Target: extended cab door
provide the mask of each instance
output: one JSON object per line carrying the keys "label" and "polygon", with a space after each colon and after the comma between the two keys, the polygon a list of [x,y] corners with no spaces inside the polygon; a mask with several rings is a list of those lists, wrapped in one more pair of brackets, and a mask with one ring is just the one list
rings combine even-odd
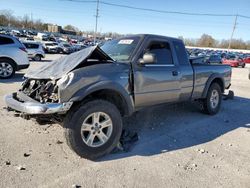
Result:
{"label": "extended cab door", "polygon": [[[168,102],[175,102],[179,100],[180,92],[181,88],[180,87],[180,77],[181,79],[179,68],[173,57],[172,50],[173,50],[168,40],[164,38],[165,39],[151,39],[144,43],[145,48],[140,52],[140,56],[136,65],[134,71],[134,85],[135,103],[136,107],[141,107]],[[154,55],[156,59],[155,63],[149,64],[140,64],[139,59],[142,58],[145,53],[155,54]]]}

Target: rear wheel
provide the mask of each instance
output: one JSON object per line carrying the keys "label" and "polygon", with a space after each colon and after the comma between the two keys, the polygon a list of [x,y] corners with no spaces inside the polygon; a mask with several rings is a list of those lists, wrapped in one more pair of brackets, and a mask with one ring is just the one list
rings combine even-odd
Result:
{"label": "rear wheel", "polygon": [[41,55],[35,55],[34,60],[37,61],[41,61]]}
{"label": "rear wheel", "polygon": [[5,79],[12,77],[15,73],[15,66],[13,62],[11,60],[7,59],[1,59],[0,62],[0,78]]}
{"label": "rear wheel", "polygon": [[112,151],[118,143],[121,135],[122,129],[122,121],[120,113],[115,105],[107,101],[101,100],[93,100],[82,105],[78,107],[73,108],[67,115],[64,122],[64,126],[66,127],[65,134],[67,142],[71,149],[76,152],[79,156],[90,159],[95,159],[100,157]]}
{"label": "rear wheel", "polygon": [[208,114],[212,115],[217,114],[220,109],[222,98],[222,94],[220,86],[216,83],[213,83],[210,87],[208,91],[206,99],[203,99],[201,102],[201,108],[202,112]]}

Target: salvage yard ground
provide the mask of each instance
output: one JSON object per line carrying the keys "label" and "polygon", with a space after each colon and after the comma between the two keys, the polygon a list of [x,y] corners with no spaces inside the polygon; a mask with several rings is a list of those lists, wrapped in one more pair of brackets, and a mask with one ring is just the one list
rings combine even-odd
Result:
{"label": "salvage yard ground", "polygon": [[[2,99],[5,94],[16,91],[20,86],[24,71],[19,73],[12,79],[0,80],[0,187],[73,187],[105,187],[221,187],[250,187],[250,80],[248,80],[248,68],[234,68],[232,78],[232,89],[236,96],[234,100],[223,101],[221,112],[214,116],[202,115],[192,104],[170,105],[163,105],[138,112],[128,119],[124,119],[124,125],[137,131],[139,135],[139,140],[129,153],[111,154],[95,162],[80,158],[67,147],[63,133],[63,129],[57,124],[51,126],[47,125],[42,126],[31,120],[29,121],[14,116],[3,109],[4,103]],[[61,55],[47,55],[45,62],[57,58]],[[44,62],[32,62],[31,69]]]}

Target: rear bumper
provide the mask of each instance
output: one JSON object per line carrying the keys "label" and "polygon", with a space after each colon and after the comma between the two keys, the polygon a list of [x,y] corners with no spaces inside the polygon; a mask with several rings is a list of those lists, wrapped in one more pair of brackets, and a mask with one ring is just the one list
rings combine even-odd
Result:
{"label": "rear bumper", "polygon": [[16,68],[17,71],[23,69],[27,69],[28,68],[30,64],[26,64],[22,65],[17,65]]}
{"label": "rear bumper", "polygon": [[13,110],[27,114],[31,115],[42,114],[46,114],[63,113],[67,112],[70,108],[72,106],[73,102],[61,103],[50,103],[42,104],[38,102],[21,102],[14,98],[13,94],[9,95],[4,96],[4,100],[7,106],[8,107]]}

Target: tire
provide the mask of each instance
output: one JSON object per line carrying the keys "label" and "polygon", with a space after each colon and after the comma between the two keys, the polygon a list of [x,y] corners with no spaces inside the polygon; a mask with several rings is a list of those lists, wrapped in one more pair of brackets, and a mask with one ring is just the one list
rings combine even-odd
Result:
{"label": "tire", "polygon": [[[122,120],[121,115],[115,105],[107,101],[103,100],[94,100],[88,102],[72,108],[65,118],[64,123],[65,131],[65,135],[67,143],[72,150],[80,156],[89,159],[93,160],[101,157],[111,152],[117,145],[119,141],[122,131]],[[95,122],[97,122],[104,126],[106,125],[101,124],[99,120],[103,118],[102,115],[105,114],[105,116],[110,118],[112,126],[112,131],[110,126],[105,128],[95,129],[91,129],[97,126]],[[106,135],[106,141],[101,144],[99,143],[103,142],[99,138],[101,135],[101,133]],[[99,119],[98,121],[94,121],[92,114],[94,113],[95,115],[100,112]],[[94,136],[94,130],[96,135],[94,138],[91,146],[90,135]],[[102,122],[106,121],[105,118]],[[86,123],[83,125],[81,124]],[[102,132],[99,134],[97,133]]]}
{"label": "tire", "polygon": [[35,57],[33,59],[36,61],[41,61],[41,55],[35,55]]}
{"label": "tire", "polygon": [[12,60],[8,59],[7,59],[3,58],[5,59],[0,59],[0,77],[1,79],[5,79],[13,77],[13,76],[15,73],[15,64]]}
{"label": "tire", "polygon": [[[202,112],[206,114],[213,115],[217,114],[220,109],[222,98],[222,94],[220,86],[216,83],[213,83],[210,87],[208,91],[206,99],[203,99],[201,102],[201,108]],[[217,98],[214,97],[218,96],[217,97]],[[211,101],[212,100],[214,101]]]}
{"label": "tire", "polygon": [[242,66],[242,68],[245,68],[245,62]]}

